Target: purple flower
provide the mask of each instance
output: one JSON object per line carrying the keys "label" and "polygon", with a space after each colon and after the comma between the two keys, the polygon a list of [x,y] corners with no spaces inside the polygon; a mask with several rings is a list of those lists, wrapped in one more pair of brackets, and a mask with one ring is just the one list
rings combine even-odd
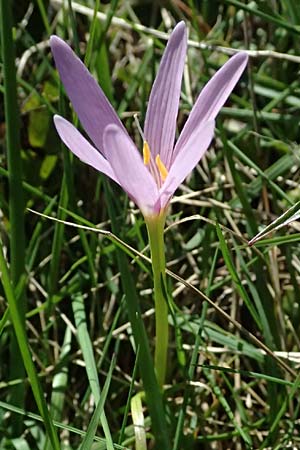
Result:
{"label": "purple flower", "polygon": [[51,37],[51,47],[57,68],[67,93],[80,120],[93,145],[88,142],[73,125],[57,114],[54,118],[55,126],[61,138],[67,147],[83,161],[108,176],[120,185],[138,206],[146,218],[158,215],[165,210],[172,196],[178,187],[197,164],[209,146],[214,134],[214,120],[239,79],[247,63],[247,54],[242,52],[234,56],[214,75],[201,92],[175,145],[176,120],[178,111],[182,78],[187,46],[186,28],[184,22],[180,22],[172,32],[162,59],[157,76],[152,88],[145,119],[143,158],[109,102],[91,74],[66,43],[56,36]]}

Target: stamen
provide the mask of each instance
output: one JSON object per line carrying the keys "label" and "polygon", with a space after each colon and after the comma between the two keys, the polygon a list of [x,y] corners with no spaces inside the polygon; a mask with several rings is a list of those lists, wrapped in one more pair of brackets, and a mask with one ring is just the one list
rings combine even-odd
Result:
{"label": "stamen", "polygon": [[144,164],[146,165],[150,164],[151,158],[151,154],[149,145],[145,138],[145,137],[139,122],[138,119],[137,114],[134,114],[133,118],[134,116],[135,123],[140,134],[143,140],[143,154]]}
{"label": "stamen", "polygon": [[147,141],[144,141],[143,146],[143,154],[144,164],[147,165],[150,163],[151,157],[150,149],[148,144]]}
{"label": "stamen", "polygon": [[160,156],[159,154],[158,154],[155,159],[156,164],[160,173],[161,179],[164,182],[168,174],[168,171],[165,166],[163,162],[161,161]]}
{"label": "stamen", "polygon": [[168,174],[168,170],[166,168],[164,164],[161,160],[158,154],[155,159],[155,164],[152,157],[151,159],[151,154],[150,147],[145,137],[139,122],[138,119],[137,114],[134,114],[134,118],[136,126],[143,140],[143,160],[145,165],[148,166],[149,164],[149,169],[158,187],[160,188],[162,184],[165,180]]}
{"label": "stamen", "polygon": [[141,127],[138,119],[137,114],[135,114],[133,115],[135,123],[140,134],[143,140],[144,141],[145,141],[145,137]]}

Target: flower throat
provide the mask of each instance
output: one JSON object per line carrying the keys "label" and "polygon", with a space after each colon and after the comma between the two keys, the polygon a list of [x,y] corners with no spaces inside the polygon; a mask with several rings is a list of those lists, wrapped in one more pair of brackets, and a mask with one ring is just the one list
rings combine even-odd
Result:
{"label": "flower throat", "polygon": [[159,188],[161,187],[165,180],[168,174],[168,170],[161,159],[158,153],[155,158],[155,163],[151,156],[151,152],[150,147],[146,139],[142,130],[136,114],[135,113],[134,118],[138,130],[143,140],[143,160],[145,165],[149,167],[150,171],[156,182]]}

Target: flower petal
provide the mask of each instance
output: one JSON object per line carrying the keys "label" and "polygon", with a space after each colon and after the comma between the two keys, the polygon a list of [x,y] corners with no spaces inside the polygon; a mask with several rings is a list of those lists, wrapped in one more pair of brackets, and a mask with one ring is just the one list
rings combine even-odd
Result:
{"label": "flower petal", "polygon": [[144,164],[141,155],[127,133],[124,133],[122,129],[115,125],[110,125],[105,129],[104,136],[104,144],[107,149],[108,160],[122,187],[142,211],[144,215],[150,215],[154,213],[154,206],[158,199],[158,189],[154,180],[148,169]]}
{"label": "flower petal", "polygon": [[108,176],[115,181],[118,182],[113,170],[110,165],[108,161],[102,156],[100,152],[93,147],[81,134],[73,125],[62,117],[55,114],[54,118],[54,122],[58,133],[60,137],[65,144],[79,159],[93,167]]}
{"label": "flower petal", "polygon": [[209,81],[201,92],[177,141],[173,154],[173,162],[186,143],[194,129],[199,126],[201,122],[206,122],[215,119],[221,108],[224,104],[241,76],[247,64],[248,56],[245,52],[240,52],[228,60]]}
{"label": "flower petal", "polygon": [[56,66],[65,89],[82,124],[85,130],[90,137],[97,148],[105,155],[105,150],[103,147],[103,134],[105,127],[109,124],[113,123],[123,128],[123,126],[117,115],[101,89],[93,77],[88,70],[67,44],[63,40],[56,36],[50,37],[50,43]]}
{"label": "flower petal", "polygon": [[164,208],[167,204],[177,188],[184,180],[197,164],[208,148],[213,137],[215,124],[214,120],[209,122],[203,123],[195,129],[188,139],[172,165],[167,177],[160,191],[161,208]]}
{"label": "flower petal", "polygon": [[170,167],[176,129],[176,121],[178,110],[181,87],[182,76],[186,52],[187,39],[186,38],[186,30],[184,22],[180,22],[175,28],[170,37],[161,61],[158,73],[152,88],[145,119],[144,134],[147,141],[150,147],[151,152],[154,157],[158,154],[166,167]]}

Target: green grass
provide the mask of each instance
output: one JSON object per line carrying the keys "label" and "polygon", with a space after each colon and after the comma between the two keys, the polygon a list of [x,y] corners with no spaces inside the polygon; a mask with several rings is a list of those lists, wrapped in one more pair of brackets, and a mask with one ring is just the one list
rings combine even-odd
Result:
{"label": "green grass", "polygon": [[[293,0],[245,2],[234,0],[193,2],[162,2],[95,1],[81,0],[85,13],[78,12],[79,2],[37,1],[27,10],[28,2],[1,1],[0,107],[0,204],[1,224],[0,259],[0,448],[11,450],[139,449],[190,450],[198,448],[276,449],[300,447],[299,418],[300,290],[299,177],[299,64],[288,57],[300,56],[300,15]],[[141,214],[117,185],[77,160],[61,143],[53,125],[52,114],[60,114],[81,128],[61,85],[46,41],[53,32],[68,41],[95,76],[137,144],[141,143],[133,117],[136,112],[143,126],[147,100],[166,42],[163,38],[179,20],[186,20],[190,41],[178,120],[179,133],[202,86],[227,59],[226,49],[253,50],[249,67],[218,117],[214,142],[205,157],[176,193],[168,212],[165,233],[170,334],[167,379],[163,390],[159,389],[154,370],[155,327],[152,272],[146,227]],[[258,239],[251,247],[247,242],[259,232]],[[96,12],[105,13],[99,21]]]}

